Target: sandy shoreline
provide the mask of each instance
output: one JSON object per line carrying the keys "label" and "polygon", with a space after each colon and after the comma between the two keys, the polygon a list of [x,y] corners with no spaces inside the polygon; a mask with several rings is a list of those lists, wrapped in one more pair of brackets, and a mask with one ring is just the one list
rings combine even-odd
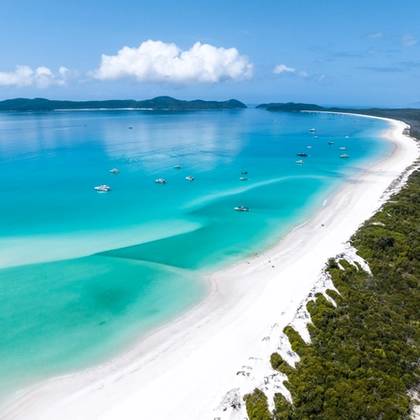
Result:
{"label": "sandy shoreline", "polygon": [[205,300],[183,316],[153,333],[126,354],[96,368],[46,381],[24,391],[0,411],[0,419],[135,419],[159,419],[186,420],[213,419],[221,414],[215,411],[226,393],[237,385],[237,373],[250,357],[259,357],[262,353],[262,340],[275,322],[280,330],[293,319],[299,304],[313,287],[326,260],[343,250],[346,242],[361,223],[369,217],[380,205],[383,192],[418,156],[417,144],[402,133],[407,124],[390,119],[391,126],[384,136],[395,145],[390,155],[345,183],[308,222],[296,228],[276,245],[253,259],[241,262],[211,275],[211,290]]}

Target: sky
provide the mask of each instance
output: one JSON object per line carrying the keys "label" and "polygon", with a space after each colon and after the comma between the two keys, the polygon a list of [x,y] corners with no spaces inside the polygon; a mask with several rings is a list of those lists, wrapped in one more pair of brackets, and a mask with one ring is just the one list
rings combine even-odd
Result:
{"label": "sky", "polygon": [[166,94],[182,99],[238,99],[250,104],[294,101],[327,105],[400,106],[420,105],[420,0],[224,0],[203,1],[199,0],[118,0],[76,0],[68,1],[36,0],[2,0],[0,11],[0,99],[16,97],[45,97],[53,99],[143,99]]}

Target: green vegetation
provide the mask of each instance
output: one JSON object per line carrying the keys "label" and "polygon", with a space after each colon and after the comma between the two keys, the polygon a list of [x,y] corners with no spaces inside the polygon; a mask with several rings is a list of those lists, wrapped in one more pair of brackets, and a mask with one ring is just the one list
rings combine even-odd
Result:
{"label": "green vegetation", "polygon": [[194,100],[190,101],[180,100],[167,96],[162,96],[151,99],[139,101],[133,100],[115,100],[93,101],[74,101],[50,100],[42,98],[36,98],[32,99],[24,98],[19,98],[0,101],[0,111],[48,111],[68,109],[74,110],[81,109],[121,109],[128,108],[167,111],[186,111],[212,109],[235,109],[246,108],[246,105],[239,101],[232,99],[225,101],[212,101]]}
{"label": "green vegetation", "polygon": [[401,192],[396,195],[353,236],[352,242],[360,254],[370,265],[372,276],[341,259],[342,271],[334,260],[329,260],[327,268],[340,294],[330,290],[328,294],[338,303],[336,308],[322,295],[318,295],[315,301],[306,305],[313,321],[309,326],[311,344],[307,345],[291,327],[284,328],[293,348],[302,359],[293,369],[277,353],[271,356],[272,367],[288,375],[288,380],[285,384],[291,393],[294,405],[289,404],[282,395],[275,395],[275,411],[269,418],[262,408],[264,399],[259,390],[246,397],[247,406],[252,412],[252,420],[268,419],[376,419],[391,420],[408,418],[410,410],[408,391],[419,383],[420,329],[420,287],[420,170],[411,175],[408,183]]}
{"label": "green vegetation", "polygon": [[246,405],[247,413],[250,420],[271,420],[272,418],[271,414],[268,408],[267,398],[263,392],[259,389],[255,389],[253,393],[249,394],[244,397]]}

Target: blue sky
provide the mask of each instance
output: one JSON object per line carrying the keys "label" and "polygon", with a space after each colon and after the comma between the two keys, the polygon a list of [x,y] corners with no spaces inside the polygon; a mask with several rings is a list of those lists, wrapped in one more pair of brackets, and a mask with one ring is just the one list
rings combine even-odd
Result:
{"label": "blue sky", "polygon": [[[327,104],[403,106],[420,101],[420,0],[356,0],[350,1],[326,0],[192,1],[188,0],[168,1],[88,0],[56,1],[2,0],[2,24],[0,28],[0,98],[32,96],[69,99],[146,98],[163,94],[183,98],[224,99],[234,97],[249,103],[272,101],[300,101]],[[121,52],[124,45],[130,48]],[[109,56],[104,61],[101,54]],[[162,42],[144,43],[149,40]]]}

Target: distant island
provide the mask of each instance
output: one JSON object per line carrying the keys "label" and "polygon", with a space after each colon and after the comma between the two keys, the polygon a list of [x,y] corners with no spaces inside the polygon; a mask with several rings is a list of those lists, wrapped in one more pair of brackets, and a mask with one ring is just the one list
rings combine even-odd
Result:
{"label": "distant island", "polygon": [[261,109],[265,109],[269,111],[288,112],[315,111],[350,113],[354,113],[396,119],[403,121],[410,125],[410,131],[413,136],[420,139],[420,109],[416,108],[364,108],[330,107],[326,107],[314,104],[287,102],[289,103],[267,103],[258,105],[257,108]]}
{"label": "distant island", "polygon": [[178,111],[202,110],[219,109],[238,109],[247,108],[246,104],[234,99],[224,101],[186,100],[180,100],[167,96],[161,96],[151,99],[138,101],[136,100],[110,100],[88,101],[52,100],[42,98],[17,98],[0,101],[0,111],[43,111],[66,110],[103,109],[133,109],[145,110]]}

